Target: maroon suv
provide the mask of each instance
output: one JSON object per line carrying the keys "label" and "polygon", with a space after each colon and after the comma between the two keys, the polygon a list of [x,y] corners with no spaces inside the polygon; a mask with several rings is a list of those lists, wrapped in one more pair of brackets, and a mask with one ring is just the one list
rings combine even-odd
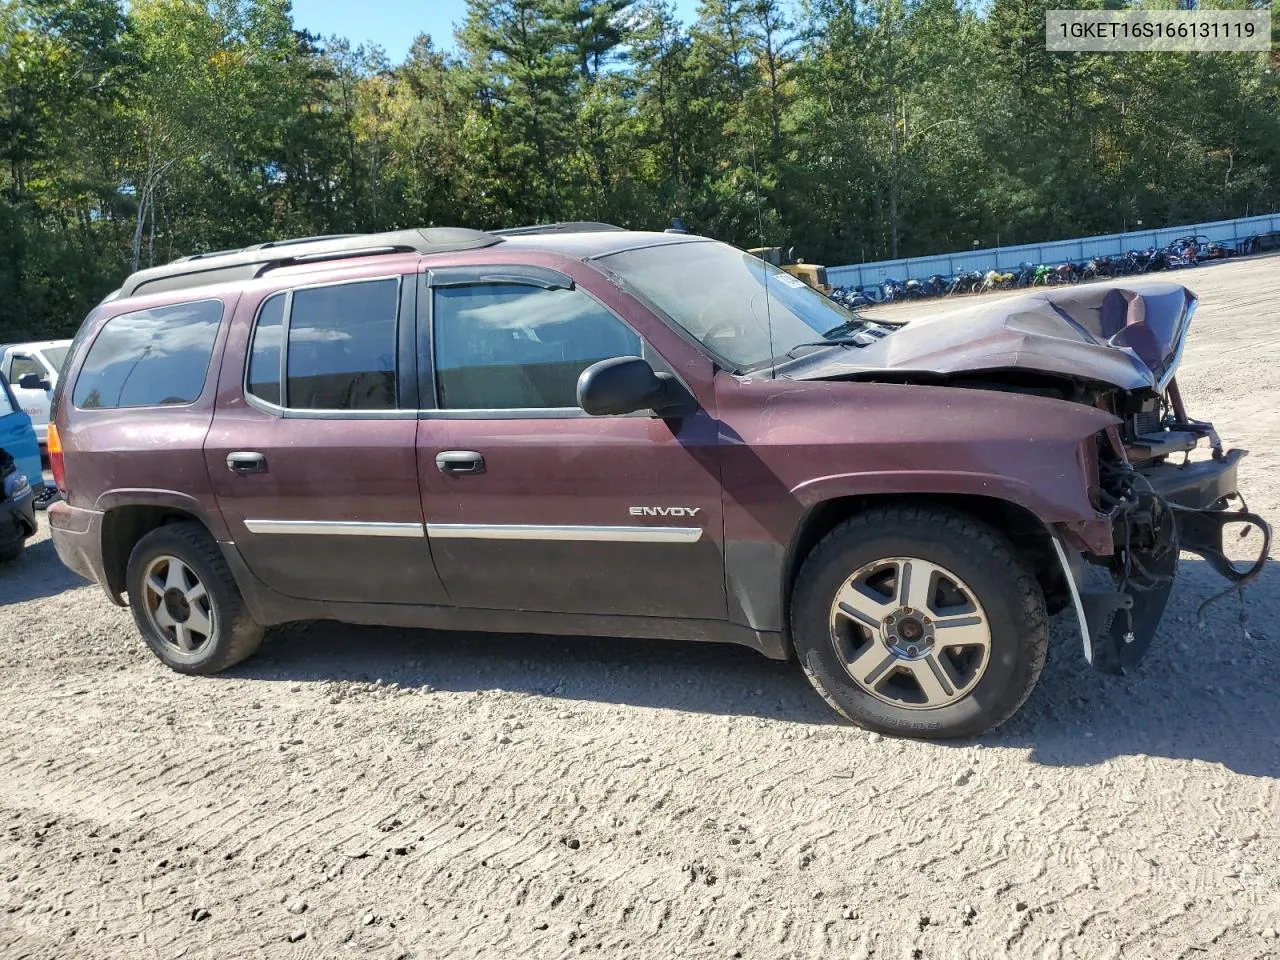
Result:
{"label": "maroon suv", "polygon": [[[1007,719],[1032,691],[1045,659],[1047,614],[1073,609],[1089,661],[1114,672],[1137,661],[1154,637],[1183,548],[1201,552],[1229,579],[1248,578],[1221,554],[1223,526],[1261,519],[1231,508],[1241,451],[1224,451],[1210,425],[1188,418],[1172,378],[1196,299],[1180,285],[1094,286],[1036,294],[904,325],[861,318],[761,260],[721,243],[684,234],[631,232],[600,224],[570,224],[493,233],[448,228],[301,240],[198,256],[134,274],[82,324],[55,397],[51,449],[64,500],[48,512],[59,557],[132,609],[145,642],[175,671],[218,672],[255,652],[266,626],[308,618],[432,628],[659,637],[746,644],[775,659],[796,655],[818,692],[841,714],[871,729],[931,736],[973,735]],[[1110,574],[1100,585],[1084,577],[1089,563]]]}

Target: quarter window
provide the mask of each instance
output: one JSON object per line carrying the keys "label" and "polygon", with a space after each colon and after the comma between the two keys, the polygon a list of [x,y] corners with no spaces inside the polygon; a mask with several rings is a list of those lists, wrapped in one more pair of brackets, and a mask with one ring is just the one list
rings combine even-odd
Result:
{"label": "quarter window", "polygon": [[596,362],[614,357],[641,355],[640,338],[607,309],[580,290],[552,289],[509,283],[441,287],[435,291],[433,333],[438,400],[441,409],[575,408],[579,373]]}
{"label": "quarter window", "polygon": [[286,300],[286,294],[280,293],[269,298],[260,309],[250,356],[247,385],[249,393],[270,404],[280,405],[280,373],[281,339]]}
{"label": "quarter window", "polygon": [[127,313],[110,319],[95,339],[82,366],[73,391],[73,404],[83,409],[99,409],[186,404],[194,402],[202,392],[223,310],[222,301],[207,300]]}

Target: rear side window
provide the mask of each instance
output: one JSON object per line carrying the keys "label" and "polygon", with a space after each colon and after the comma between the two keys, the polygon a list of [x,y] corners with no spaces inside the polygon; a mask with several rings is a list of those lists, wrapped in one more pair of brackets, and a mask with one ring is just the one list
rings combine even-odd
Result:
{"label": "rear side window", "polygon": [[433,336],[440,409],[575,408],[577,379],[583,370],[600,360],[641,354],[640,338],[610,311],[582,291],[499,283],[439,288],[435,293]]}
{"label": "rear side window", "polygon": [[[246,392],[268,403],[296,410],[358,411],[395,409],[397,404],[396,376],[399,279],[381,279],[295,290],[290,297],[281,292],[266,301],[260,311],[249,356]],[[280,387],[280,352],[283,338],[285,342],[285,389],[282,397]]]}
{"label": "rear side window", "polygon": [[101,409],[189,404],[197,400],[203,389],[218,328],[222,318],[223,304],[216,299],[127,313],[110,319],[96,337],[80,370],[72,395],[74,405],[83,409]]}

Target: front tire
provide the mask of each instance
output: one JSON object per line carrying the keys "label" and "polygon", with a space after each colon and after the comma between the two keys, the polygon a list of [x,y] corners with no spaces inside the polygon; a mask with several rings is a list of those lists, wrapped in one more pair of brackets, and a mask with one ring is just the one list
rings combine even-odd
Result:
{"label": "front tire", "polygon": [[933,738],[967,737],[986,732],[1008,719],[1029,696],[1043,667],[1047,649],[1047,618],[1043,593],[1032,571],[1002,534],[970,516],[951,509],[903,506],[873,509],[840,525],[823,539],[803,563],[793,596],[791,623],[795,650],[812,684],[835,710],[859,726],[889,734]]}
{"label": "front tire", "polygon": [[232,574],[213,539],[199,523],[181,522],[160,527],[141,538],[132,551],[125,577],[133,617],[146,643],[159,659],[175,671],[188,674],[211,674],[224,670],[255,653],[265,632],[249,615]]}

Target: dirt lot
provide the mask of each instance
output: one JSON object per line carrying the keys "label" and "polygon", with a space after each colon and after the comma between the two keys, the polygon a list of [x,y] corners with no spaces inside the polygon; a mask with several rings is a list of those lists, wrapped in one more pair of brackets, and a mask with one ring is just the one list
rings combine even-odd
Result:
{"label": "dirt lot", "polygon": [[[1280,573],[1273,561],[1242,607],[1229,597],[1197,628],[1194,610],[1221,583],[1198,561],[1188,559],[1160,638],[1141,669],[1128,678],[1101,677],[1083,664],[1072,624],[1059,616],[1049,664],[1037,691],[1016,719],[981,742],[946,745],[879,739],[836,721],[793,665],[772,663],[744,650],[656,642],[476,636],[323,626],[279,632],[257,659],[220,678],[185,679],[164,670],[144,649],[129,617],[61,567],[43,535],[0,583],[0,958],[344,957],[634,957],[1139,958],[1280,957]],[[1180,378],[1193,415],[1215,420],[1223,436],[1252,450],[1242,475],[1252,508],[1280,520],[1280,485],[1273,474],[1280,449],[1280,258],[1205,267],[1179,276],[1203,297]]]}

